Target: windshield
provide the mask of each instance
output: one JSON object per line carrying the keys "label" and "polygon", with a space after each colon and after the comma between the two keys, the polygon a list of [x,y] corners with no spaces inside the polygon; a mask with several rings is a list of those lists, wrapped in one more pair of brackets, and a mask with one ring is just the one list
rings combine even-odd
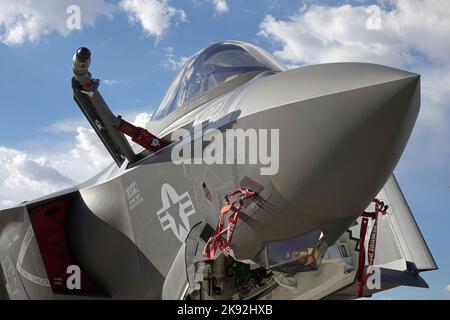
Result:
{"label": "windshield", "polygon": [[152,117],[153,121],[162,119],[197,95],[204,93],[224,83],[232,80],[241,74],[253,71],[258,71],[260,72],[269,70],[276,71],[283,71],[284,67],[271,56],[261,49],[249,44],[240,42],[230,41],[215,44],[201,51],[190,58],[178,75],[170,87],[157,110]]}

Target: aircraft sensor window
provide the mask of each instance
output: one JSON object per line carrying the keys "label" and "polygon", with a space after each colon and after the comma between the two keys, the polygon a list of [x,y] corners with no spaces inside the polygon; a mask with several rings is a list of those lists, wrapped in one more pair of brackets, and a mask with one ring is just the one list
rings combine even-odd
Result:
{"label": "aircraft sensor window", "polygon": [[302,272],[317,269],[320,264],[325,249],[324,243],[320,238],[321,230],[316,230],[307,234],[291,239],[286,240],[269,242],[256,258],[256,262],[265,267],[265,268],[290,274],[291,273]]}

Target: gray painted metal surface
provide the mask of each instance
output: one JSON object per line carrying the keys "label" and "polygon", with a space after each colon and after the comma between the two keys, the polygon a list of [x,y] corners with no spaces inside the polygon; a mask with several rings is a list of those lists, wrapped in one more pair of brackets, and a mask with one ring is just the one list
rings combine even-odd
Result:
{"label": "gray painted metal surface", "polygon": [[[389,179],[407,143],[419,111],[420,101],[420,76],[384,66],[360,63],[339,63],[312,66],[281,72],[260,72],[226,85],[226,90],[218,90],[203,103],[201,99],[187,111],[175,111],[168,120],[151,122],[148,128],[162,138],[179,128],[193,129],[198,126],[220,129],[225,136],[225,129],[279,129],[280,164],[278,173],[272,176],[261,175],[261,164],[193,164],[175,165],[171,160],[171,151],[175,146],[192,141],[181,140],[131,165],[126,159],[120,168],[113,164],[91,179],[76,187],[0,212],[0,255],[6,290],[10,298],[33,299],[62,298],[52,294],[37,244],[31,238],[25,257],[20,256],[20,244],[26,241],[30,223],[27,210],[68,195],[74,198],[66,224],[67,238],[72,254],[81,268],[94,278],[106,297],[134,299],[180,298],[186,289],[187,274],[181,274],[188,269],[184,240],[193,227],[200,223],[214,228],[225,194],[241,186],[255,189],[259,196],[245,206],[235,232],[232,247],[236,260],[253,262],[260,251],[269,242],[288,239],[319,229],[323,231],[324,242],[331,247],[354,222],[383,187],[381,195],[395,209],[395,221],[388,226],[380,225],[380,235],[387,228],[390,235],[380,246],[387,249],[395,234],[395,246],[391,246],[392,253],[377,256],[380,264],[402,259],[415,263],[419,271],[436,269],[434,261],[394,178]],[[204,184],[210,190],[211,200],[205,196]],[[17,268],[18,259],[29,275]],[[337,293],[342,287],[332,289]]]}

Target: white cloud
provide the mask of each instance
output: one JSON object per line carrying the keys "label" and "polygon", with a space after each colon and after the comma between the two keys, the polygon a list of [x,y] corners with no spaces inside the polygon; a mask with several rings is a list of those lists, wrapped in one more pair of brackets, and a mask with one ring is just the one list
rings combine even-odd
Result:
{"label": "white cloud", "polygon": [[[169,5],[169,0],[121,0],[118,6],[105,0],[48,0],[44,1],[34,0],[0,0],[0,42],[10,46],[21,45],[27,42],[37,43],[44,36],[54,32],[66,36],[74,31],[66,25],[72,14],[66,13],[69,6],[76,5],[80,7],[81,21],[81,28],[94,24],[97,19],[102,16],[111,18],[117,9],[122,9],[128,14],[129,20],[133,23],[139,23],[146,34],[160,38],[173,23],[187,20],[186,13]],[[216,4],[217,10],[224,10],[228,8],[226,4]]]}
{"label": "white cloud", "polygon": [[[72,124],[77,123],[77,119],[69,119],[54,124],[48,127],[53,129],[52,133],[65,132],[63,133],[73,132],[75,136],[61,146],[54,146],[40,151],[36,151],[31,154],[26,152],[0,146],[0,209],[14,205],[26,200],[30,200],[65,188],[88,179],[113,162],[107,151],[93,130],[79,125],[75,130]],[[134,125],[145,127],[150,119],[150,113],[140,113],[135,116]]]}
{"label": "white cloud", "polygon": [[422,105],[412,144],[411,154],[421,157],[421,161],[411,161],[416,168],[421,163],[425,169],[430,166],[441,169],[448,165],[448,156],[450,156],[450,145],[447,140],[450,133],[450,71],[450,41],[448,41],[450,26],[450,0],[390,0],[379,2],[381,6],[353,5],[348,4],[332,6],[313,5],[300,7],[298,13],[284,19],[277,19],[270,15],[266,16],[260,25],[259,35],[271,40],[280,48],[274,52],[277,57],[289,65],[299,65],[346,61],[361,61],[389,65],[413,71],[421,74],[422,96]]}
{"label": "white cloud", "polygon": [[194,7],[199,7],[204,5],[205,4],[211,4],[214,6],[214,10],[218,13],[220,14],[224,13],[229,12],[229,6],[227,2],[227,0],[191,0],[192,3]]}
{"label": "white cloud", "polygon": [[450,292],[450,284],[448,285],[447,286],[446,288],[445,286],[445,290]]}
{"label": "white cloud", "polygon": [[[450,2],[446,0],[392,0],[393,9],[387,9],[377,6],[353,6],[348,4],[340,6],[324,6],[314,5],[303,9],[297,14],[292,16],[285,20],[278,20],[270,15],[266,16],[260,26],[260,34],[281,44],[283,48],[275,53],[278,57],[288,62],[309,64],[353,60],[386,63],[394,65],[402,65],[413,63],[418,60],[417,53],[431,59],[448,60],[450,56],[450,41],[442,41],[447,38],[450,27]],[[380,19],[379,29],[366,27],[375,18],[379,11]]]}
{"label": "white cloud", "polygon": [[124,84],[128,82],[129,81],[121,80],[106,79],[101,81],[102,83],[108,86],[113,86],[121,84]]}
{"label": "white cloud", "polygon": [[49,125],[43,128],[42,131],[48,133],[76,133],[78,128],[81,126],[85,125],[87,121],[81,117],[79,118],[67,119],[56,122]]}
{"label": "white cloud", "polygon": [[77,130],[77,134],[75,138],[76,142],[76,147],[70,151],[72,157],[80,161],[86,161],[89,171],[101,169],[110,163],[111,161],[106,150],[97,136],[94,130],[89,128],[79,127]]}
{"label": "white cloud", "polygon": [[81,29],[87,25],[93,25],[98,17],[102,16],[111,17],[115,7],[103,0],[48,0],[44,1],[30,0],[0,0],[0,41],[9,46],[20,45],[26,42],[38,42],[42,36],[53,32],[57,32],[63,35],[68,35],[72,30],[67,27],[67,20],[70,16],[67,12],[67,8],[71,5],[78,5],[81,10]]}
{"label": "white cloud", "polygon": [[173,48],[171,47],[165,47],[167,48],[163,48],[163,50],[165,54],[165,59],[160,65],[166,68],[171,70],[176,71],[180,70],[188,60],[190,58],[182,56],[178,57],[173,53]]}
{"label": "white cloud", "polygon": [[422,97],[421,124],[430,128],[442,127],[449,124],[448,116],[450,111],[450,66],[447,62],[443,64],[431,67],[428,67],[417,65],[417,72],[421,74]]}
{"label": "white cloud", "polygon": [[122,0],[119,5],[129,14],[129,20],[133,23],[139,23],[146,34],[156,37],[161,37],[174,21],[186,21],[186,15],[184,11],[170,6],[168,0]]}
{"label": "white cloud", "polygon": [[216,11],[220,13],[225,13],[229,11],[229,7],[226,1],[227,0],[212,0],[213,5],[214,3],[215,9]]}
{"label": "white cloud", "polygon": [[135,118],[135,119],[133,123],[136,127],[137,126],[145,128],[149,122],[151,118],[151,114],[145,112],[138,114]]}
{"label": "white cloud", "polygon": [[[93,129],[82,126],[78,126],[72,144],[74,147],[68,150],[63,149],[48,156],[51,160],[54,167],[79,182],[83,181],[93,176],[108,165],[112,163],[112,159]],[[150,114],[144,112],[136,114],[131,112],[124,114],[124,119],[134,119],[133,124],[137,126],[145,127],[150,120]],[[128,139],[133,146],[135,143]],[[67,123],[64,120],[59,123]],[[63,146],[67,149],[67,143]]]}
{"label": "white cloud", "polygon": [[0,147],[0,207],[10,206],[32,198],[64,188],[74,184],[74,181],[54,168],[46,157],[34,157],[17,150]]}

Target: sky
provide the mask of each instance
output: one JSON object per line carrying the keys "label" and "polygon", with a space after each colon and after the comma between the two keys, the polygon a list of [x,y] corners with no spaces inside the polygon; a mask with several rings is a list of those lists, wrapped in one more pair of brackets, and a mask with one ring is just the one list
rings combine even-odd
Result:
{"label": "sky", "polygon": [[[73,185],[90,177],[110,163],[110,158],[73,101],[70,83],[72,55],[79,46],[88,46],[93,52],[92,73],[102,80],[101,91],[112,110],[139,125],[146,123],[178,71],[189,56],[212,43],[225,40],[238,40],[250,42],[265,49],[290,68],[327,62],[356,61],[379,63],[418,73],[422,76],[422,106],[413,134],[395,172],[406,198],[438,264],[440,270],[423,274],[431,289],[398,288],[376,295],[377,299],[450,299],[450,76],[450,0],[349,0],[345,1],[305,0],[116,0],[0,0],[0,108],[2,121],[0,127],[0,209]],[[67,21],[75,11],[67,10],[73,5],[79,6],[81,21],[79,28],[68,28]]]}

